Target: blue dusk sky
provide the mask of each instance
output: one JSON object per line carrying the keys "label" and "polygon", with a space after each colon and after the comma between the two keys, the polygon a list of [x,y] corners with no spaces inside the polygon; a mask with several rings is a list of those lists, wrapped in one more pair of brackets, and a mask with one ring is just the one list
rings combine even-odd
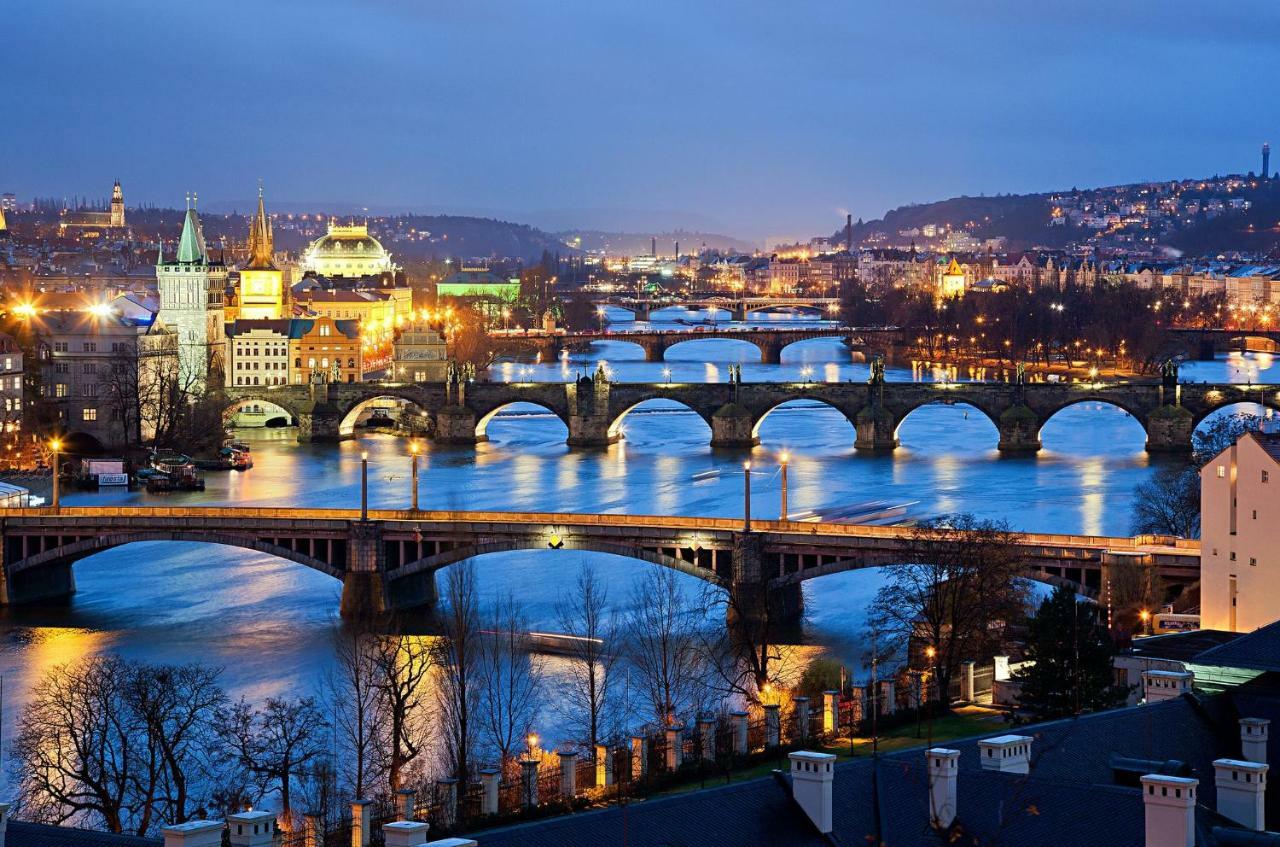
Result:
{"label": "blue dusk sky", "polygon": [[21,196],[106,196],[112,179],[122,180],[128,202],[181,206],[184,191],[198,190],[203,206],[247,208],[262,177],[275,208],[412,209],[500,216],[549,228],[703,228],[757,239],[833,232],[846,210],[868,219],[900,204],[967,194],[1030,191],[1256,170],[1262,141],[1280,142],[1280,100],[1274,93],[1280,60],[1280,4],[1270,0],[1142,0],[857,2],[662,0],[221,0],[217,2],[10,0],[3,10],[4,90],[0,121],[0,189]]}

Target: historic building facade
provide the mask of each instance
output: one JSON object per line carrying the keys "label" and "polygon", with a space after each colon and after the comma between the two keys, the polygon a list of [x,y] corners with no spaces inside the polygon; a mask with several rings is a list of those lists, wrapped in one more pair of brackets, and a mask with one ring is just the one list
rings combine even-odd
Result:
{"label": "historic building facade", "polygon": [[237,318],[253,320],[266,319],[272,320],[286,317],[287,295],[283,272],[275,266],[272,224],[265,211],[263,196],[260,188],[257,211],[250,228],[249,239],[249,256],[246,265],[239,270],[239,280],[237,288]]}
{"label": "historic building facade", "polygon": [[225,325],[224,300],[228,274],[221,260],[211,261],[195,208],[188,207],[176,255],[171,261],[159,255],[156,272],[160,304],[158,319],[178,335],[179,371],[184,388],[192,393],[199,393],[208,385],[222,385],[225,371]]}

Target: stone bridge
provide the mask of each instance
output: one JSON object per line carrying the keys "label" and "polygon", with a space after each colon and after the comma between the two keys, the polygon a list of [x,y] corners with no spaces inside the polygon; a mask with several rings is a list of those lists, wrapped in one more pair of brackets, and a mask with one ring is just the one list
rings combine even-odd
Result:
{"label": "stone bridge", "polygon": [[762,364],[780,364],[782,350],[791,344],[816,338],[847,338],[851,332],[834,326],[820,326],[789,328],[743,327],[708,327],[687,330],[645,331],[640,330],[561,333],[530,332],[495,335],[488,339],[496,352],[532,351],[542,354],[544,360],[551,360],[563,349],[571,349],[599,341],[624,342],[642,347],[647,362],[663,361],[667,350],[683,342],[713,339],[727,339],[749,342],[760,351]]}
{"label": "stone bridge", "polygon": [[[376,510],[363,519],[360,510],[211,507],[163,508],[0,509],[0,549],[3,555],[0,604],[23,604],[62,599],[75,592],[73,564],[96,553],[135,542],[174,541],[218,544],[269,553],[342,580],[341,613],[348,618],[379,620],[431,615],[437,601],[435,573],[448,565],[490,553],[517,550],[583,550],[624,556],[676,570],[743,596],[757,596],[762,618],[785,624],[797,622],[804,608],[800,584],[809,579],[856,569],[917,561],[922,546],[946,539],[945,533],[909,528],[753,520],[748,530],[739,519],[588,514]],[[1096,591],[1106,584],[1108,569],[1121,561],[1149,566],[1180,585],[1199,579],[1199,544],[1165,539],[1026,534],[1014,539],[1030,577]]]}
{"label": "stone bridge", "polygon": [[1186,345],[1187,352],[1203,360],[1212,360],[1217,352],[1254,352],[1275,353],[1280,352],[1280,328],[1229,329],[1223,328],[1189,328],[1171,327],[1166,332]]}
{"label": "stone bridge", "polygon": [[685,299],[649,299],[624,296],[600,300],[597,305],[607,305],[633,312],[636,321],[649,321],[652,311],[679,306],[703,309],[712,307],[727,312],[737,321],[745,321],[750,313],[776,308],[801,307],[828,311],[839,306],[839,299],[834,297],[764,297],[696,297]]}
{"label": "stone bridge", "polygon": [[685,405],[710,425],[714,447],[748,448],[757,443],[761,422],[781,404],[798,400],[827,404],[842,413],[856,428],[855,448],[864,451],[889,451],[898,445],[898,428],[912,411],[929,404],[967,404],[988,418],[999,433],[998,448],[1005,453],[1028,453],[1040,449],[1040,429],[1057,412],[1080,402],[1103,402],[1127,411],[1147,432],[1147,449],[1154,452],[1188,451],[1194,428],[1211,412],[1235,403],[1249,402],[1280,410],[1280,386],[1179,383],[1170,380],[1084,383],[800,383],[614,383],[599,374],[567,383],[478,383],[448,386],[444,384],[322,384],[227,390],[227,412],[252,401],[281,406],[298,424],[300,441],[350,438],[360,411],[387,398],[404,401],[414,410],[406,430],[447,443],[472,443],[487,439],[487,427],[497,413],[514,403],[528,403],[543,407],[565,423],[571,446],[603,446],[620,439],[627,414],[644,402],[661,399]]}

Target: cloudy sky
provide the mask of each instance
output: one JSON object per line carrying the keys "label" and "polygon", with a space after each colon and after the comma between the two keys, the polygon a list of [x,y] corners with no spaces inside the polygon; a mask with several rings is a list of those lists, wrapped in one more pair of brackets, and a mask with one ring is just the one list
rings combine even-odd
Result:
{"label": "cloudy sky", "polygon": [[834,231],[846,210],[872,218],[897,205],[968,193],[1016,192],[1257,169],[1261,141],[1280,143],[1280,99],[1274,93],[1280,60],[1280,5],[1268,0],[1148,0],[834,2],[735,0],[231,0],[182,2],[13,0],[6,4],[0,119],[0,191],[42,196],[105,195],[113,178],[122,179],[128,201],[180,206],[184,191],[199,190],[203,204],[249,206],[260,177],[276,205],[408,208],[501,216],[549,227],[702,227],[756,239]]}

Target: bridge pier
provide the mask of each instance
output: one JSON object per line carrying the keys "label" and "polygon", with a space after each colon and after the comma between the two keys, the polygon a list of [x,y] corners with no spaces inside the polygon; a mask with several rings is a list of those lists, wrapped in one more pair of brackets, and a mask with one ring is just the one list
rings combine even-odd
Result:
{"label": "bridge pier", "polygon": [[76,587],[72,562],[55,562],[11,575],[6,572],[0,579],[0,605],[20,604],[50,601],[66,600],[76,593]]}
{"label": "bridge pier", "polygon": [[798,582],[770,587],[764,565],[765,536],[755,533],[738,532],[734,534],[732,557],[732,581],[726,617],[726,625],[735,637],[744,638],[756,643],[781,629],[796,627],[801,623],[804,609],[802,588]]}
{"label": "bridge pier", "polygon": [[781,353],[783,344],[775,342],[756,342],[761,351],[761,360],[763,364],[781,364]]}
{"label": "bridge pier", "polygon": [[897,425],[892,413],[882,407],[871,405],[862,409],[855,417],[855,428],[856,432],[855,449],[864,452],[883,452],[895,450],[898,445],[896,431]]}
{"label": "bridge pier", "polygon": [[1012,454],[1036,453],[1041,449],[1040,430],[1040,422],[1038,416],[1027,406],[1020,404],[1006,410],[1001,414],[998,425],[999,435],[998,449],[1001,453]]}
{"label": "bridge pier", "polygon": [[711,444],[712,448],[749,449],[759,442],[753,431],[754,426],[751,414],[747,409],[735,403],[730,403],[723,406],[714,413],[711,418],[712,438]]}
{"label": "bridge pier", "polygon": [[438,593],[434,571],[423,571],[407,577],[389,579],[386,585],[386,595],[391,616],[403,624],[408,624],[410,618],[429,620],[435,616],[438,602]]}
{"label": "bridge pier", "polygon": [[447,406],[436,413],[434,436],[436,441],[448,444],[471,444],[481,441],[487,440],[487,436],[477,436],[476,430],[477,422],[475,414],[467,408],[458,406]]}
{"label": "bridge pier", "polygon": [[1147,438],[1146,446],[1147,452],[1160,453],[1181,453],[1190,451],[1192,447],[1192,437],[1195,426],[1192,414],[1182,406],[1167,405],[1159,407],[1151,413],[1146,423]]}
{"label": "bridge pier", "polygon": [[642,341],[638,342],[643,349],[646,362],[659,362],[663,361],[667,345],[662,340],[654,340],[652,341]]}
{"label": "bridge pier", "polygon": [[609,433],[610,421],[607,415],[583,414],[570,414],[568,421],[569,436],[567,441],[568,445],[578,447],[599,447],[606,446],[616,441],[618,437]]}
{"label": "bridge pier", "polygon": [[297,440],[304,443],[311,442],[332,442],[340,440],[341,436],[339,431],[341,420],[340,416],[334,411],[317,407],[312,413],[298,415],[298,433]]}
{"label": "bridge pier", "polygon": [[343,589],[340,610],[343,619],[367,622],[378,622],[384,620],[388,609],[386,587],[384,582],[385,564],[383,558],[382,523],[371,521],[353,521],[350,525],[347,543],[347,561],[343,579]]}

